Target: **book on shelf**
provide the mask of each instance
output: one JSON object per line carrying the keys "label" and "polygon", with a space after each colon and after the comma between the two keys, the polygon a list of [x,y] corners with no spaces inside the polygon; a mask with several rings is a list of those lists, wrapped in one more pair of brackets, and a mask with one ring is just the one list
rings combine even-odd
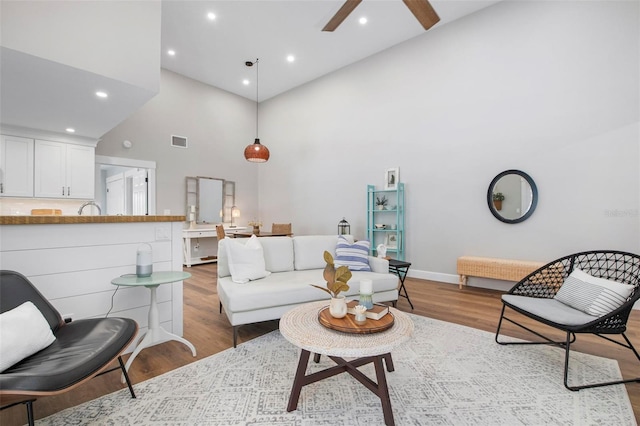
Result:
{"label": "book on shelf", "polygon": [[[373,320],[378,320],[385,316],[389,311],[389,306],[382,304],[374,303],[372,308],[366,311],[366,317]],[[358,300],[352,300],[347,303],[347,312],[350,314],[355,315],[355,307],[359,304]]]}

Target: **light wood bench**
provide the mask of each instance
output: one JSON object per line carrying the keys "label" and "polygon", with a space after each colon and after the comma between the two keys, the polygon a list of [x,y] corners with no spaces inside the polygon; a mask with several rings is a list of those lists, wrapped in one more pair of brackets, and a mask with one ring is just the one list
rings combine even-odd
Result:
{"label": "light wood bench", "polygon": [[457,273],[460,275],[459,288],[467,284],[467,276],[497,279],[517,282],[535,270],[545,265],[544,262],[525,261],[519,260],[479,257],[464,256],[457,258]]}

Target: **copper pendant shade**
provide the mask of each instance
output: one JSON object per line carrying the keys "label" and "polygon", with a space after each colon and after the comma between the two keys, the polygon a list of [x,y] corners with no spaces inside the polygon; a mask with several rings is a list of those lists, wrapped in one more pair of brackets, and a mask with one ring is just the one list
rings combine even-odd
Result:
{"label": "copper pendant shade", "polygon": [[244,151],[244,156],[247,161],[251,162],[262,163],[268,161],[270,156],[270,153],[267,147],[261,144],[258,135],[258,65],[259,59],[256,59],[254,63],[249,61],[245,62],[245,65],[250,67],[251,66],[256,65],[256,137],[254,143],[247,146]]}
{"label": "copper pendant shade", "polygon": [[244,155],[246,160],[252,162],[267,162],[270,156],[270,153],[267,147],[261,144],[259,139],[257,137],[254,143],[247,146],[244,151]]}

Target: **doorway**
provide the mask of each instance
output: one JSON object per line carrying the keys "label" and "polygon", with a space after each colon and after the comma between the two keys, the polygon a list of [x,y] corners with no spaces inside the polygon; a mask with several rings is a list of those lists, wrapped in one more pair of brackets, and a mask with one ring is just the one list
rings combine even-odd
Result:
{"label": "doorway", "polygon": [[124,158],[103,156],[96,155],[96,186],[95,190],[96,200],[108,215],[156,215],[155,201],[156,197],[156,178],[155,174],[156,163],[152,161],[138,160]]}

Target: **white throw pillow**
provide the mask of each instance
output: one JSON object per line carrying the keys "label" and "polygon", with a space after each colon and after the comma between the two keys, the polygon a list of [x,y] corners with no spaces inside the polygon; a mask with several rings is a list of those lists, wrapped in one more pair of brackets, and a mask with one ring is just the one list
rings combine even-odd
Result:
{"label": "white throw pillow", "polygon": [[28,301],[13,309],[0,314],[0,373],[22,360],[47,347],[56,340],[50,328],[49,324],[40,311],[32,302]]}
{"label": "white throw pillow", "polygon": [[253,235],[244,243],[239,240],[228,238],[225,239],[225,244],[227,251],[228,262],[229,268],[233,282],[244,284],[252,280],[256,280],[270,275],[270,272],[266,270],[263,248],[257,236]]}
{"label": "white throw pillow", "polygon": [[598,317],[602,316],[622,306],[631,294],[634,288],[633,286],[597,277],[592,276],[579,269],[575,269],[567,278],[554,297],[557,300],[569,306],[582,311],[590,315]]}

